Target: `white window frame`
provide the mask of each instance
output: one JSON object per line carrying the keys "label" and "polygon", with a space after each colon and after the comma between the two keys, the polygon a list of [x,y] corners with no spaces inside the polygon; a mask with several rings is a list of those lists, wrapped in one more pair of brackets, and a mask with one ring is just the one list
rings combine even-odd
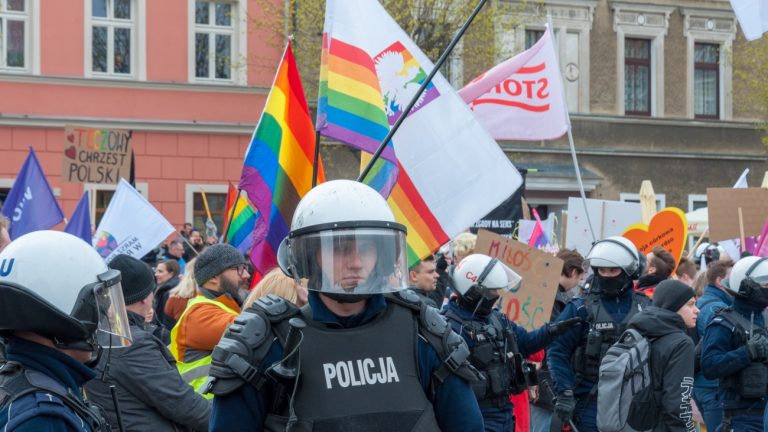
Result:
{"label": "white window frame", "polygon": [[[10,67],[4,66],[6,59],[5,54],[6,50],[4,46],[0,46],[0,73],[31,74],[40,75],[39,59],[40,53],[39,26],[40,20],[40,0],[25,0],[25,12],[0,11],[3,19],[8,18],[15,20],[20,20],[24,22],[24,55],[25,63],[24,67]],[[7,26],[3,26],[2,31],[3,36],[7,31]],[[4,38],[0,43],[5,44]],[[4,4],[3,0],[0,5]]]}
{"label": "white window frame", "polygon": [[[624,202],[640,202],[640,197],[639,193],[620,193],[619,201]],[[666,207],[666,195],[663,193],[656,193],[656,201],[657,211],[660,211]]]}
{"label": "white window frame", "polygon": [[616,33],[617,41],[617,65],[616,109],[617,115],[625,115],[625,71],[625,38],[649,39],[651,43],[651,86],[650,117],[663,117],[665,112],[664,99],[664,42],[669,26],[669,16],[677,8],[655,5],[634,3],[612,2],[614,13],[613,29]]}
{"label": "white window frame", "polygon": [[[83,190],[88,193],[89,199],[89,212],[92,223],[95,224],[96,200],[96,195],[98,191],[115,191],[118,185],[114,184],[106,184],[84,183]],[[135,188],[141,195],[149,201],[150,200],[149,191],[149,186],[147,182],[137,182]],[[95,225],[93,229],[97,228]]]}
{"label": "white window frame", "polygon": [[228,194],[228,184],[207,184],[187,183],[185,186],[185,222],[192,222],[194,210],[194,194],[203,191],[207,194],[209,193]]}
{"label": "white window frame", "polygon": [[247,36],[249,24],[247,18],[248,9],[246,0],[205,0],[214,3],[229,3],[233,5],[232,9],[233,15],[232,20],[233,28],[231,32],[225,32],[232,34],[230,79],[215,79],[215,68],[210,70],[213,77],[205,78],[198,78],[195,73],[196,67],[195,36],[198,26],[202,26],[205,31],[211,33],[226,33],[210,25],[199,25],[195,23],[195,12],[196,0],[188,0],[188,81],[191,83],[233,85],[247,85]]}
{"label": "white window frame", "polygon": [[686,113],[688,118],[695,119],[694,93],[695,67],[694,63],[695,43],[709,43],[719,45],[719,80],[718,84],[719,104],[718,111],[720,120],[731,120],[733,113],[733,88],[732,84],[733,74],[731,55],[733,42],[736,36],[737,28],[734,14],[729,10],[719,10],[688,8],[680,8],[684,18],[684,34],[687,46],[686,67],[687,72],[686,99]]}
{"label": "white window frame", "polygon": [[[0,188],[8,189],[12,189],[14,182],[15,184],[15,179],[11,178],[0,178]],[[51,189],[55,197],[59,197],[61,194],[61,188],[59,187],[55,187]]]}
{"label": "white window frame", "polygon": [[547,16],[552,16],[553,30],[560,68],[563,81],[566,82],[565,72],[567,55],[565,44],[566,33],[579,33],[578,78],[579,103],[577,109],[578,113],[590,113],[590,37],[594,16],[594,11],[598,4],[597,0],[583,0],[576,2],[565,0],[546,1],[546,5],[531,2],[528,9],[520,14],[524,23],[516,28],[511,38],[502,36],[503,48],[498,62],[508,59],[514,52],[522,52],[525,48],[525,30],[544,30]]}
{"label": "white window frame", "polygon": [[[92,0],[84,0],[85,4],[84,23],[84,76],[88,78],[101,78],[146,81],[146,54],[147,50],[146,23],[146,0],[131,0],[131,20],[120,20],[131,25],[118,25],[118,27],[131,27],[131,73],[127,74],[108,72],[97,72],[92,70],[93,65],[92,56],[92,31],[94,25],[104,25],[111,29],[114,25],[114,21],[110,18],[93,18],[92,13]],[[108,43],[108,51],[107,55],[108,65],[108,70],[113,67],[112,61],[113,57],[114,43]],[[108,40],[113,40],[113,32],[108,30]]]}
{"label": "white window frame", "polygon": [[690,212],[694,211],[694,203],[701,202],[707,203],[708,202],[707,195],[705,194],[689,194],[688,197],[688,212]]}

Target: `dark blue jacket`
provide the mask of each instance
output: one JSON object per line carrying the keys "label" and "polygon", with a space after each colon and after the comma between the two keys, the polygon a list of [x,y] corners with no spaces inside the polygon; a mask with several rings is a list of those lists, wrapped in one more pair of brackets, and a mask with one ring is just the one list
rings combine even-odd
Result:
{"label": "dark blue jacket", "polygon": [[[737,334],[733,329],[733,325],[721,316],[717,316],[708,324],[702,343],[702,354],[701,365],[704,376],[709,379],[722,379],[738,372],[750,364],[749,353],[741,335]],[[753,409],[762,412],[765,406],[765,398],[740,400],[737,394],[725,390],[721,384],[719,392],[719,398],[724,404],[724,409]],[[734,311],[741,314],[748,320],[753,316],[755,328],[764,326],[761,308],[750,305],[741,298],[735,298],[732,307]]]}
{"label": "dark blue jacket", "polygon": [[[39,391],[15,400],[10,410],[7,404],[0,407],[0,431],[6,428],[15,432],[38,432],[91,431],[90,427],[80,419],[57,397]],[[73,358],[57,350],[21,339],[15,339],[8,345],[7,360],[20,363],[27,368],[36,370],[55,380],[82,399],[82,385],[95,377],[94,371]]]}
{"label": "dark blue jacket", "polygon": [[[577,297],[570,301],[555,321],[557,322],[576,317],[580,317],[583,323],[554,340],[548,348],[546,353],[548,365],[553,378],[555,392],[559,393],[568,389],[573,390],[576,395],[590,392],[596,383],[590,380],[584,379],[577,383],[575,374],[571,362],[576,350],[584,341],[583,336],[589,331],[588,314],[583,297]],[[623,321],[631,308],[633,292],[631,290],[616,298],[601,297],[602,305],[616,323]]]}
{"label": "dark blue jacket", "polygon": [[[481,414],[470,385],[459,377],[451,375],[436,390],[435,396],[432,402],[438,423],[442,431],[449,432],[475,431],[482,432],[484,428]],[[210,432],[262,431],[264,420],[268,413],[263,395],[250,385],[245,385],[229,395],[214,398],[213,407],[209,428]],[[316,292],[310,291],[308,299],[311,306],[313,319],[330,327],[355,327],[371,321],[388,306],[382,295],[375,295],[370,299],[364,312],[350,317],[340,318],[327,309]],[[417,338],[418,371],[423,371],[419,379],[427,395],[432,372],[440,368],[441,362],[433,348],[421,338]],[[276,341],[271,347],[261,365],[260,370],[264,370],[283,357],[282,348]],[[270,394],[275,389],[265,386],[262,393]]]}
{"label": "dark blue jacket", "polygon": [[[709,283],[705,288],[703,295],[698,300],[696,304],[700,311],[699,315],[696,322],[696,329],[698,333],[699,340],[703,340],[706,328],[709,323],[715,315],[715,312],[719,309],[730,306],[733,302],[733,298],[720,288]],[[695,387],[710,389],[714,390],[718,388],[718,380],[708,380],[700,370],[695,376]]]}
{"label": "dark blue jacket", "polygon": [[[552,340],[546,325],[530,333],[510,320],[498,310],[494,309],[491,314],[497,316],[505,327],[511,328],[514,333],[520,353],[525,358],[545,348]],[[511,424],[513,404],[509,402],[503,407],[481,407],[481,411],[486,424],[486,430],[501,430],[501,426],[505,424]],[[486,324],[490,324],[490,316],[483,319],[473,317],[473,313],[460,307],[454,298],[442,308],[444,313],[449,310],[456,314],[460,319],[468,321],[472,320]],[[474,349],[474,342],[464,329],[461,322],[447,317],[453,330],[462,336],[467,343],[470,350]]]}

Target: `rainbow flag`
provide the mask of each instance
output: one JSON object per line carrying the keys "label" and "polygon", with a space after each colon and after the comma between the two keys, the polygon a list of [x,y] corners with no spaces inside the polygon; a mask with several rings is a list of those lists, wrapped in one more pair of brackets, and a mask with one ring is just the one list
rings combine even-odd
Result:
{"label": "rainbow flag", "polygon": [[[263,274],[277,266],[276,252],[280,243],[288,234],[292,217],[299,200],[311,189],[315,141],[314,130],[295,61],[289,42],[285,50],[261,118],[254,132],[245,157],[239,187],[246,192],[260,214],[255,226],[251,256],[251,260],[257,270]],[[322,183],[324,176],[321,164],[318,168],[318,181]]]}
{"label": "rainbow flag", "polygon": [[[238,198],[238,191],[230,181],[226,202],[225,216],[226,218],[224,226],[229,226],[225,242],[237,248],[240,252],[244,254],[250,250],[253,244],[253,234],[258,217],[258,213],[254,210],[242,194]],[[229,221],[229,217],[232,213],[232,221],[230,225]],[[234,213],[231,212],[234,205]]]}
{"label": "rainbow flag", "polygon": [[[397,220],[408,228],[407,241],[409,265],[427,256],[488,213],[513,194],[522,183],[521,176],[485,129],[478,123],[465,103],[445,79],[438,73],[419,99],[365,180],[385,196]],[[404,109],[434,66],[376,0],[327,0],[321,63],[317,126],[320,133],[372,154],[394,124],[404,113]],[[458,179],[447,184],[445,179]]]}

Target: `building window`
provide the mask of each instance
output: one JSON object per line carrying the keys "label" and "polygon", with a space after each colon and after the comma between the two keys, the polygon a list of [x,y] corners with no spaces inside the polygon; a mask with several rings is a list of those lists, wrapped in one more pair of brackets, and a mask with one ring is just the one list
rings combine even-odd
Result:
{"label": "building window", "polygon": [[525,29],[525,50],[530,49],[544,34],[544,30],[530,29]]}
{"label": "building window", "polygon": [[[218,237],[222,234],[224,227],[224,221],[226,217],[225,213],[226,209],[226,193],[208,193],[207,191],[205,195],[211,215],[211,217],[217,228]],[[193,197],[192,222],[194,228],[200,231],[201,233],[206,234],[206,222],[208,218],[202,192],[194,192]]]}
{"label": "building window", "polygon": [[194,77],[198,80],[233,81],[233,54],[237,52],[235,48],[236,43],[235,32],[235,20],[236,5],[232,3],[208,1],[195,1],[194,22]]}
{"label": "building window", "polygon": [[697,118],[708,118],[715,119],[719,118],[719,45],[715,44],[701,43],[695,43],[694,52],[694,116]]}
{"label": "building window", "polygon": [[0,69],[7,71],[24,71],[28,70],[29,60],[28,56],[29,46],[29,6],[26,0],[0,0]]}
{"label": "building window", "polygon": [[91,0],[91,27],[89,32],[91,37],[90,51],[91,69],[94,75],[104,75],[130,77],[134,75],[136,67],[135,62],[136,57],[135,50],[137,36],[135,24],[137,13],[133,0]]}
{"label": "building window", "polygon": [[644,39],[635,39],[627,38],[625,41],[625,65],[624,69],[625,81],[625,113],[631,115],[639,115],[650,116],[651,112],[651,47],[650,40]]}

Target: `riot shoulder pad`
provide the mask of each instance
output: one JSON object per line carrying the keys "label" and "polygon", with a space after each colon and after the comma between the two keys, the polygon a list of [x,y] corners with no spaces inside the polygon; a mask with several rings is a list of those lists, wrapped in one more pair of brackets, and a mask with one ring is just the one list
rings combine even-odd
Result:
{"label": "riot shoulder pad", "polygon": [[297,306],[287,300],[274,294],[270,294],[256,300],[253,305],[252,308],[262,311],[266,318],[271,322],[278,322],[284,320],[285,318],[294,316],[300,310]]}
{"label": "riot shoulder pad", "polygon": [[204,387],[203,393],[212,393],[217,396],[225,395],[234,391],[244,384],[249,383],[259,389],[263,386],[266,379],[259,367],[270,347],[273,339],[270,320],[265,317],[262,309],[251,307],[241,313],[228,328],[222,338],[214,349],[211,356],[212,361],[208,380]]}
{"label": "riot shoulder pad", "polygon": [[421,298],[414,292],[409,289],[404,289],[390,294],[386,294],[385,297],[388,301],[405,307],[414,311],[420,311],[422,302]]}

